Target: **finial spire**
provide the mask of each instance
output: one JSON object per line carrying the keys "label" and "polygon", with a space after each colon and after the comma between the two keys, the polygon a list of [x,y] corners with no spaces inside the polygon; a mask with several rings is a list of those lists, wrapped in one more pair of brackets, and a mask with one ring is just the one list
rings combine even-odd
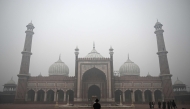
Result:
{"label": "finial spire", "polygon": [[61,60],[61,53],[59,56],[59,60]]}
{"label": "finial spire", "polygon": [[13,76],[12,75],[11,80],[13,80]]}
{"label": "finial spire", "polygon": [[157,21],[158,23],[158,18]]}
{"label": "finial spire", "polygon": [[93,42],[93,48],[95,48],[95,42]]}
{"label": "finial spire", "polygon": [[177,79],[178,81],[178,76]]}
{"label": "finial spire", "polygon": [[128,54],[128,61],[129,59],[129,52]]}

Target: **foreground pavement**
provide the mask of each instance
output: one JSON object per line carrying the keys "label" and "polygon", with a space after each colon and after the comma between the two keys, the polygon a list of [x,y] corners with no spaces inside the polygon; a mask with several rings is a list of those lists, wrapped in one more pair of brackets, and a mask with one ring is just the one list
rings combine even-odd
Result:
{"label": "foreground pavement", "polygon": [[[55,104],[0,104],[0,109],[55,109]],[[127,108],[130,109],[149,109],[148,105],[144,104],[135,104],[135,108]],[[59,107],[59,109],[94,109],[91,107],[74,107],[70,106],[72,107]],[[187,105],[178,105],[177,109],[183,109],[181,108],[190,109],[190,104],[185,104]],[[126,109],[126,106],[125,108],[123,107],[124,108],[120,107],[110,107],[112,108],[108,107],[103,107],[100,109]],[[157,104],[154,109],[158,109],[158,108]]]}

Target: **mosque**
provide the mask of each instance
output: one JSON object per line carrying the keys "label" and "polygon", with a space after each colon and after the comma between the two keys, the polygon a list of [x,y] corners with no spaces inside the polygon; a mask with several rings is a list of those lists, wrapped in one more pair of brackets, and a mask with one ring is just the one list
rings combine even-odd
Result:
{"label": "mosque", "polygon": [[[171,78],[172,76],[170,73],[167,56],[168,51],[166,49],[163,34],[164,30],[162,28],[163,25],[157,21],[154,27],[157,41],[158,52],[157,53],[159,61],[160,68],[160,72],[159,76],[154,77],[149,74],[145,77],[140,76],[140,70],[139,66],[132,61],[128,55],[128,59],[120,66],[119,72],[115,72],[113,69],[114,61],[114,49],[110,46],[109,51],[110,57],[108,58],[103,57],[96,49],[94,44],[91,52],[90,52],[84,57],[79,57],[79,49],[77,46],[74,52],[75,54],[75,76],[69,76],[69,69],[67,65],[61,59],[61,57],[54,63],[49,67],[49,76],[42,76],[41,74],[37,76],[30,76],[29,69],[31,52],[32,38],[34,33],[33,31],[35,27],[31,22],[27,26],[24,48],[22,52],[22,58],[21,62],[20,71],[18,75],[18,83],[17,85],[15,98],[14,102],[17,103],[36,102],[45,103],[49,103],[57,101],[64,104],[69,103],[76,105],[76,104],[87,103],[93,99],[93,97],[100,99],[100,103],[106,103],[112,105],[119,102],[126,103],[143,103],[151,101],[158,101],[169,100],[174,99],[174,95],[173,91]],[[6,88],[3,90],[7,90]]]}

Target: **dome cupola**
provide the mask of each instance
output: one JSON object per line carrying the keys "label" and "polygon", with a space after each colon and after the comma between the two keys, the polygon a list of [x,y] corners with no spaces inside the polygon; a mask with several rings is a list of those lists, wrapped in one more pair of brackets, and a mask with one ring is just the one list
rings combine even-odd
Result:
{"label": "dome cupola", "polygon": [[67,65],[63,62],[62,61],[60,58],[60,57],[59,55],[59,60],[53,64],[49,67],[49,75],[61,75],[68,76],[69,72],[69,69]]}
{"label": "dome cupola", "polygon": [[8,85],[15,85],[16,84],[14,80],[13,79],[12,77],[11,80],[10,80],[5,84]]}
{"label": "dome cupola", "polygon": [[129,59],[129,55],[128,58],[128,60],[121,66],[119,70],[120,76],[129,75],[133,75],[140,76],[140,69],[138,65],[137,65]]}
{"label": "dome cupola", "polygon": [[95,50],[95,43],[93,43],[93,50],[89,53],[88,54],[85,58],[104,58],[102,55]]}
{"label": "dome cupola", "polygon": [[183,85],[183,82],[178,79],[178,76],[177,79],[174,84],[175,85]]}

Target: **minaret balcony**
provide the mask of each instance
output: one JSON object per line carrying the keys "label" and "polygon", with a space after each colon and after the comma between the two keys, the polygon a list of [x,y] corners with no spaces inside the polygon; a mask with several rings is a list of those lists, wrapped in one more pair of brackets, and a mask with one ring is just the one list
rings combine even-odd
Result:
{"label": "minaret balcony", "polygon": [[160,55],[165,55],[169,52],[167,51],[158,51],[157,54]]}

